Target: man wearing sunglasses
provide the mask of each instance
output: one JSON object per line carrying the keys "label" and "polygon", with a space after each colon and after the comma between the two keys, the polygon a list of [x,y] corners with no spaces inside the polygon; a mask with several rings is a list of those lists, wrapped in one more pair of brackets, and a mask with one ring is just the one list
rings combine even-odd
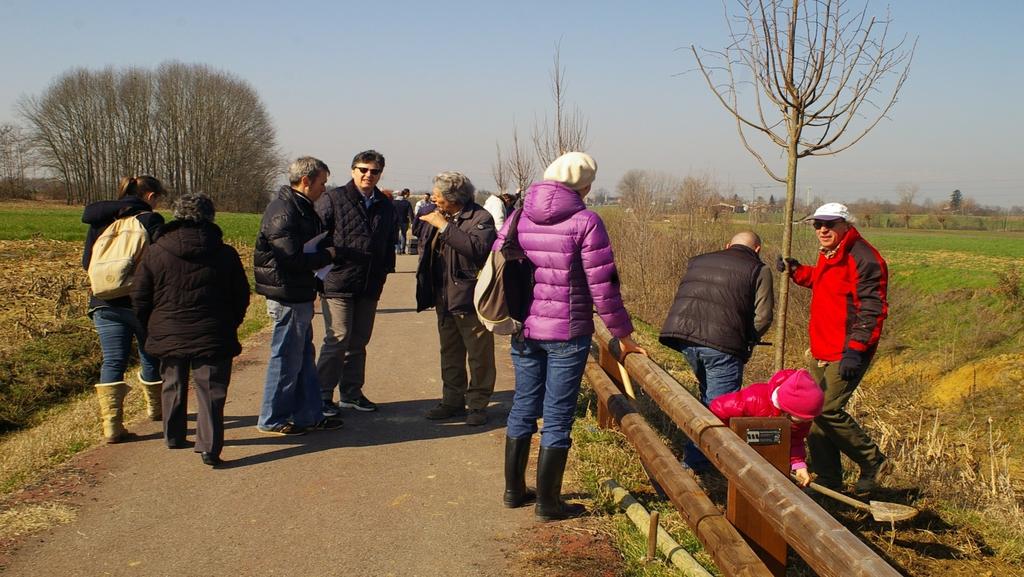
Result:
{"label": "man wearing sunglasses", "polygon": [[[351,180],[344,186],[327,191],[315,205],[336,251],[332,266],[320,286],[321,305],[325,328],[325,337],[317,364],[324,416],[336,416],[340,407],[364,411],[376,411],[378,407],[363,394],[367,346],[372,332],[378,302],[388,274],[395,269],[396,215],[392,202],[377,187],[385,165],[385,158],[373,149],[356,154],[351,163]],[[333,403],[334,388],[339,388],[339,403]]]}
{"label": "man wearing sunglasses", "polygon": [[794,259],[778,259],[776,266],[781,273],[788,268],[794,283],[812,289],[809,330],[812,357],[810,371],[825,393],[825,404],[821,415],[816,418],[807,438],[810,455],[810,469],[817,474],[819,483],[834,488],[842,487],[841,451],[860,466],[860,474],[855,486],[855,493],[864,494],[873,491],[886,458],[878,447],[844,408],[859,384],[874,355],[888,309],[886,292],[888,279],[887,265],[876,249],[860,235],[846,206],[838,203],[826,203],[805,220],[812,222],[820,247],[816,266],[802,265]]}

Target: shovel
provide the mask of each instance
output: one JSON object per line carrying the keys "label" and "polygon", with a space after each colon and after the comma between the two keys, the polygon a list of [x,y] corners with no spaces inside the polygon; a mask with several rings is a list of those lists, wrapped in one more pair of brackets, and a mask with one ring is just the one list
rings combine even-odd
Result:
{"label": "shovel", "polygon": [[873,500],[865,503],[813,482],[808,486],[817,492],[859,509],[870,512],[875,521],[886,522],[893,522],[907,520],[916,516],[919,512],[916,508],[909,506],[895,503],[878,501]]}

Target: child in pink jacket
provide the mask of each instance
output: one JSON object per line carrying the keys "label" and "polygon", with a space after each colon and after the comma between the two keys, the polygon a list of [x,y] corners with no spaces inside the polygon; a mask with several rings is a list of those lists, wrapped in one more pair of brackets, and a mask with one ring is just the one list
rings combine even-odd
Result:
{"label": "child in pink jacket", "polygon": [[772,417],[787,416],[791,422],[791,442],[790,461],[792,471],[799,485],[805,487],[811,482],[806,463],[805,440],[814,418],[821,414],[824,401],[823,392],[806,369],[784,369],[774,374],[767,383],[754,383],[736,392],[719,396],[711,402],[709,409],[727,424],[731,417]]}

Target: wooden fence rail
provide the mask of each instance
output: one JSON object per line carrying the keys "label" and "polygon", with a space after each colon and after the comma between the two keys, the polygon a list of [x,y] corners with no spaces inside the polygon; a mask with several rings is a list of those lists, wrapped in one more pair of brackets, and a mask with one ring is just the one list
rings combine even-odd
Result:
{"label": "wooden fence rail", "polygon": [[636,449],[641,461],[658,481],[665,493],[680,512],[718,566],[726,575],[747,577],[772,575],[743,538],[702,490],[694,478],[682,472],[676,457],[634,408],[631,401],[617,388],[598,364],[592,361],[587,366],[585,374],[601,403],[606,406],[617,424]]}
{"label": "wooden fence rail", "polygon": [[[701,449],[707,457],[803,559],[822,577],[899,577],[899,573],[863,542],[822,509],[786,476],[767,462],[725,425],[656,363],[641,355],[629,355],[624,364],[629,376]],[[717,562],[714,551],[720,547],[718,539],[705,539],[698,530],[701,520],[667,490],[671,485],[681,499],[694,498],[690,484],[693,480],[659,439],[645,434],[632,441],[642,459]],[[594,319],[598,327],[594,338],[603,350],[602,358],[618,357],[618,343],[599,320]],[[604,385],[597,385],[607,393],[608,410],[626,417],[631,405],[617,389],[613,395]],[[618,381],[618,371],[603,365],[604,375]],[[588,368],[587,376],[591,383],[601,380],[594,369]],[[749,573],[731,573],[726,566],[718,565],[729,576]],[[737,570],[747,570],[745,562]],[[665,449],[651,448],[652,443]]]}

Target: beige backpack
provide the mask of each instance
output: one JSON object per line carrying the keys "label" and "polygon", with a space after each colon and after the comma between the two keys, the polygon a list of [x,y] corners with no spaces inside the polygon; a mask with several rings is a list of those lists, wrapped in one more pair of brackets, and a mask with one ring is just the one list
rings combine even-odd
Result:
{"label": "beige backpack", "polygon": [[100,234],[93,246],[88,271],[92,292],[96,297],[106,300],[127,296],[130,292],[135,269],[149,243],[149,234],[136,215],[117,219]]}

